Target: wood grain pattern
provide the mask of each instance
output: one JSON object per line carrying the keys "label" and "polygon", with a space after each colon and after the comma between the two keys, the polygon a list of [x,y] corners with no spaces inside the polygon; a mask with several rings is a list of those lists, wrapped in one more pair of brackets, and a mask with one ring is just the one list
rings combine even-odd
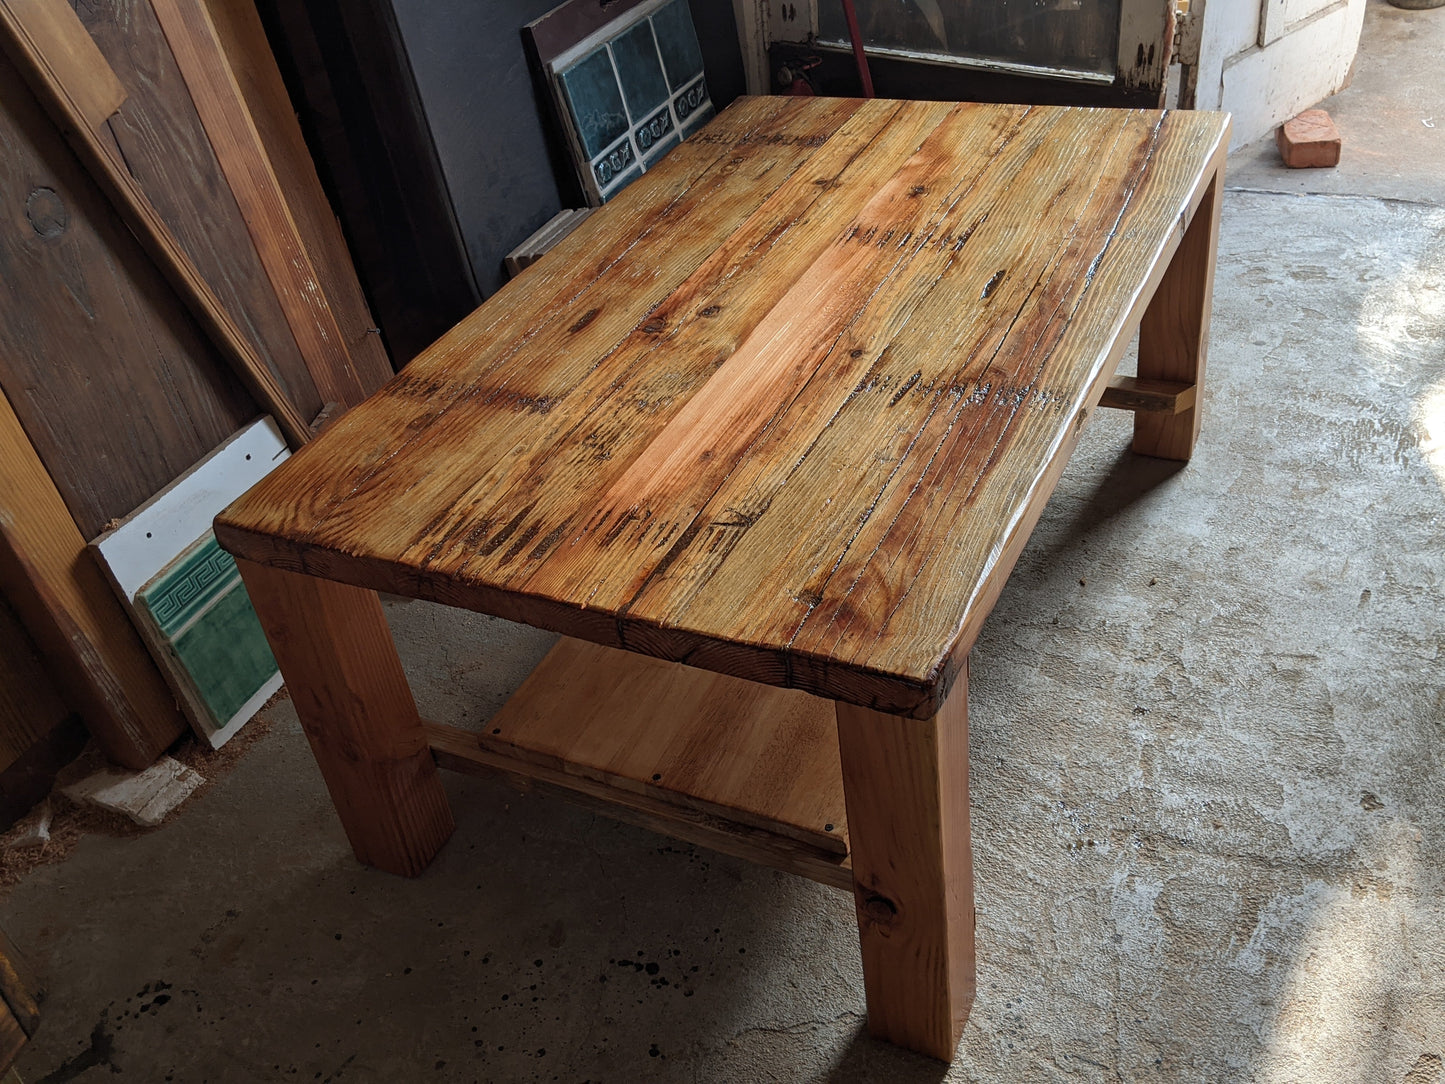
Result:
{"label": "wood grain pattern", "polygon": [[0,0],[0,42],[80,161],[198,323],[222,353],[235,374],[260,405],[274,417],[290,443],[299,448],[311,435],[287,392],[201,274],[111,144],[86,125],[78,107],[53,64],[14,15],[7,0]]}
{"label": "wood grain pattern", "polygon": [[499,614],[604,644],[908,716],[930,718],[942,705],[980,623],[1049,492],[1080,424],[1093,409],[1222,158],[1229,125],[1222,115],[874,101],[743,99],[581,227],[523,280],[510,284],[385,388],[219,519],[222,544],[256,561]]}
{"label": "wood grain pattern", "polygon": [[[0,773],[4,773],[38,742],[64,723],[71,714],[26,630],[4,597],[0,595]],[[5,800],[11,797],[0,774],[0,825],[7,825]]]}
{"label": "wood grain pattern", "polygon": [[417,876],[450,836],[454,823],[376,593],[274,570],[242,560],[238,565],[357,860],[405,876]]}
{"label": "wood grain pattern", "polygon": [[128,514],[256,414],[257,409],[81,167],[9,61],[0,56],[0,264],[9,302],[0,308],[0,382],[83,534],[93,538],[110,518]]}
{"label": "wood grain pattern", "polygon": [[[1142,320],[1140,327],[1139,374],[1142,378],[1184,382],[1203,387],[1223,186],[1221,171],[1210,184],[1199,211],[1188,225],[1181,246]],[[1133,449],[1141,454],[1186,461],[1191,457],[1201,429],[1203,403],[1200,399],[1190,408],[1175,415],[1136,413]]]}
{"label": "wood grain pattern", "polygon": [[839,702],[836,712],[850,825],[850,847],[871,1035],[950,1062],[975,995],[974,912],[968,781],[967,665],[939,714],[931,719],[906,719]]}
{"label": "wood grain pattern", "polygon": [[64,695],[83,716],[99,747],[113,760],[130,768],[145,769],[187,728],[174,699],[87,548],[85,542],[7,400],[0,395],[0,588],[54,671]]}
{"label": "wood grain pattern", "polygon": [[51,58],[57,78],[67,87],[84,122],[92,129],[98,128],[119,109],[126,98],[126,90],[66,0],[9,0],[9,8],[41,53]]}
{"label": "wood grain pattern", "polygon": [[115,158],[130,175],[255,352],[267,362],[302,416],[310,416],[321,401],[265,271],[165,36],[148,0],[108,0],[79,6],[82,23],[130,93],[126,103],[98,133]]}
{"label": "wood grain pattern", "polygon": [[785,835],[841,857],[847,852],[845,812],[832,705],[802,692],[783,690],[563,637],[482,731],[478,744],[492,753],[590,778],[595,781]]}
{"label": "wood grain pattern", "polygon": [[0,1072],[8,1070],[27,1041],[27,1036],[15,1016],[4,1002],[0,1000]]}
{"label": "wood grain pattern", "polygon": [[255,4],[246,0],[207,0],[206,6],[228,62],[281,187],[323,291],[331,307],[359,380],[369,394],[395,373],[360,284],[350,250],[322,184]]}
{"label": "wood grain pattern", "polygon": [[14,945],[4,933],[0,930],[0,1000],[10,1008],[20,1026],[27,1036],[33,1036],[39,1023],[40,1013],[38,998],[41,991],[38,981],[34,978]]}
{"label": "wood grain pattern", "polygon": [[347,345],[241,90],[222,48],[205,4],[199,0],[150,0],[230,189],[234,195],[266,275],[275,292],[321,401],[336,401],[348,406],[361,402],[376,385],[364,385],[353,364]]}
{"label": "wood grain pattern", "polygon": [[1099,403],[1101,407],[1138,411],[1159,412],[1172,415],[1194,407],[1197,397],[1197,385],[1174,381],[1147,380],[1126,376],[1116,377],[1109,382]]}
{"label": "wood grain pattern", "polygon": [[809,845],[791,837],[725,817],[720,817],[656,798],[651,794],[625,790],[562,770],[495,753],[480,747],[477,734],[454,727],[424,722],[423,728],[439,767],[484,777],[501,776],[521,790],[535,788],[608,817],[744,860],[805,877],[845,891],[852,891],[852,875],[848,857]]}

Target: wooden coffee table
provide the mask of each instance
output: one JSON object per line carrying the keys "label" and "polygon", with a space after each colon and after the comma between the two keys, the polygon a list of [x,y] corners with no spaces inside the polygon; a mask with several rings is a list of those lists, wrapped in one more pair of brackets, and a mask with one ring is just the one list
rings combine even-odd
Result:
{"label": "wooden coffee table", "polygon": [[[950,1060],[975,992],[967,721],[967,655],[1091,413],[1101,403],[1135,410],[1135,451],[1187,460],[1196,441],[1228,118],[1221,114],[758,97],[740,100],[216,520],[217,537],[237,558],[350,841],[360,861],[406,875],[422,870],[454,829],[436,765],[528,777],[678,837],[854,891],[871,1029],[876,1036]],[[481,734],[420,720],[374,591],[381,590],[481,611],[563,633],[565,637]],[[1139,379],[1110,380],[1135,328],[1140,330]]]}

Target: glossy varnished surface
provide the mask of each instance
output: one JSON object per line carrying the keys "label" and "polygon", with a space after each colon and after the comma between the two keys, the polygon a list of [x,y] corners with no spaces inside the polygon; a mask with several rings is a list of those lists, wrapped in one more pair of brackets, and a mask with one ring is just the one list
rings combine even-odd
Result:
{"label": "glossy varnished surface", "polygon": [[1222,158],[1226,117],[1212,114],[768,98],[741,100],[289,462],[217,520],[225,547],[257,562],[500,614],[581,637],[901,714],[928,715],[937,707],[1021,543],[1017,536],[1058,475],[1049,470],[1094,402]]}

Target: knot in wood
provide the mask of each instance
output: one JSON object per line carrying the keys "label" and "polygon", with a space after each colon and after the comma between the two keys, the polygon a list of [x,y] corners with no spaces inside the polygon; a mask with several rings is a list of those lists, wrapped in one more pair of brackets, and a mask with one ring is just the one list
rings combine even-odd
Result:
{"label": "knot in wood", "polygon": [[898,915],[898,908],[896,904],[886,897],[873,892],[864,899],[862,909],[867,919],[876,925],[887,927],[893,925]]}
{"label": "knot in wood", "polygon": [[66,231],[68,224],[68,212],[60,195],[52,188],[41,186],[32,190],[26,200],[25,209],[27,219],[35,232],[43,238],[50,239],[58,237]]}

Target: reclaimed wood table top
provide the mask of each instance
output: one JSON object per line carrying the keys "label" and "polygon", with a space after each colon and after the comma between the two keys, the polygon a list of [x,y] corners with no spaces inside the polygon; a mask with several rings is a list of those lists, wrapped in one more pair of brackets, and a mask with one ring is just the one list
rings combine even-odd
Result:
{"label": "reclaimed wood table top", "polygon": [[1228,130],[1223,114],[856,100],[753,98],[738,101],[218,518],[216,535],[231,552],[270,566],[488,612],[582,638],[905,716],[936,710],[1026,537],[1049,471],[1097,396],[1181,234]]}

